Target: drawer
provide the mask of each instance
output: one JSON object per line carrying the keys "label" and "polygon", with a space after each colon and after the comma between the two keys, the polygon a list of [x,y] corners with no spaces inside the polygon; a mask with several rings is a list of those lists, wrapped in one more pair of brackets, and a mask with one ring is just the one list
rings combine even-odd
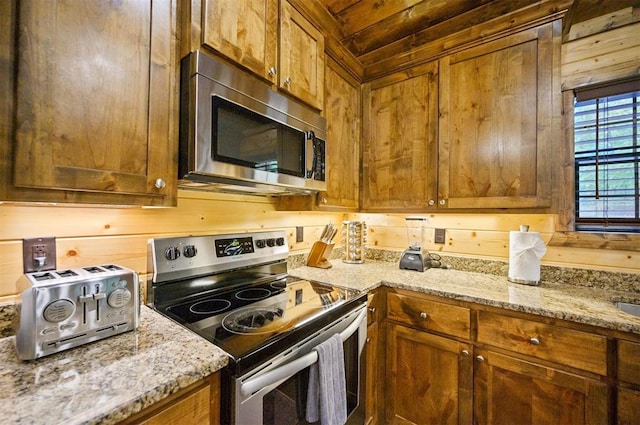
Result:
{"label": "drawer", "polygon": [[640,385],[640,343],[636,343],[623,340],[618,340],[618,368],[617,375],[619,381]]}
{"label": "drawer", "polygon": [[477,338],[478,342],[502,348],[523,354],[603,375],[607,375],[607,342],[605,337],[585,332],[524,319],[519,319],[498,314],[482,311],[478,312],[478,321]]}
{"label": "drawer", "polygon": [[387,299],[387,318],[392,320],[423,329],[450,335],[466,339],[470,339],[470,309],[466,308],[399,294],[389,293]]}

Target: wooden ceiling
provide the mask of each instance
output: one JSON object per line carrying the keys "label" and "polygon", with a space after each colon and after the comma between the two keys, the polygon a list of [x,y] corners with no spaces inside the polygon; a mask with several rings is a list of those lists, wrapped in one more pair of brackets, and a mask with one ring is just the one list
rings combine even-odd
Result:
{"label": "wooden ceiling", "polygon": [[343,46],[359,60],[369,77],[379,73],[375,67],[382,63],[380,70],[388,66],[383,63],[389,58],[431,43],[454,43],[454,38],[464,44],[465,38],[482,37],[545,18],[554,17],[563,17],[563,33],[567,34],[572,24],[584,21],[631,6],[638,7],[639,0],[319,0],[337,23],[337,31],[333,34]]}

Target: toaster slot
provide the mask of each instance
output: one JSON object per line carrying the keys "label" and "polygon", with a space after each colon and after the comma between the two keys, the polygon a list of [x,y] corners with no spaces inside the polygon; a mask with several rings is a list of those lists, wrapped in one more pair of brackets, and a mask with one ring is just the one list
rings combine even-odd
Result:
{"label": "toaster slot", "polygon": [[71,342],[80,338],[82,338],[86,336],[88,334],[84,333],[80,334],[65,338],[64,338],[46,343],[45,346],[49,348],[53,347],[57,347],[63,344]]}

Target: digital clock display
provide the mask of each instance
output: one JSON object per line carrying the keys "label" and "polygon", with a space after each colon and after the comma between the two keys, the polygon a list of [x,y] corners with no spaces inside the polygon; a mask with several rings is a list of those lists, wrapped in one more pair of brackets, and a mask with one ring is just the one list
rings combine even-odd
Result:
{"label": "digital clock display", "polygon": [[222,239],[218,239],[214,241],[216,252],[217,257],[225,257],[246,254],[254,252],[253,237],[244,237],[242,238]]}

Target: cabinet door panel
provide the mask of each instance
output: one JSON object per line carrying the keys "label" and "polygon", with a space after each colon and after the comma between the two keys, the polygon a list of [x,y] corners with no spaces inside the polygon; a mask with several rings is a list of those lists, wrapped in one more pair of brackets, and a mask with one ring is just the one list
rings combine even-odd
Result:
{"label": "cabinet door panel", "polygon": [[319,110],[323,108],[324,98],[324,75],[325,71],[324,46],[324,36],[286,1],[282,0],[281,6],[280,66],[279,79],[279,87]]}
{"label": "cabinet door panel", "polygon": [[364,209],[393,209],[426,208],[435,197],[437,166],[437,153],[436,142],[438,90],[437,83],[437,63],[430,63],[412,71],[410,76],[401,75],[366,84],[364,88],[363,122],[365,123],[363,137],[363,165],[362,199]]}
{"label": "cabinet door panel", "polygon": [[277,44],[278,8],[277,0],[204,0],[203,43],[265,78],[275,79],[275,75],[269,75],[269,69],[276,66]]}
{"label": "cabinet door panel", "polygon": [[584,424],[607,423],[607,410],[608,398],[606,384],[492,352],[479,350],[475,353],[483,358],[483,362],[476,362],[474,388],[474,415],[477,424],[512,424],[516,422],[522,424]]}
{"label": "cabinet door panel", "polygon": [[433,423],[446,424],[471,423],[470,412],[467,407],[471,405],[472,357],[460,355],[464,349],[468,354],[472,349],[466,344],[393,324],[388,327],[387,372],[389,383],[387,390],[387,423],[409,423],[422,424]]}
{"label": "cabinet door panel", "polygon": [[[175,199],[175,164],[175,144],[170,140],[172,105],[172,6],[169,0],[151,2],[125,1],[120,2],[32,1],[19,3],[19,27],[17,80],[14,184],[19,187],[154,197],[151,201],[132,200],[132,203],[172,204]],[[164,181],[164,187],[156,187],[154,183],[159,178]],[[117,203],[127,203],[118,198]],[[44,199],[56,199],[47,195]]]}
{"label": "cabinet door panel", "polygon": [[550,170],[547,153],[550,145],[552,74],[552,23],[444,58],[440,62],[440,79],[441,89],[439,153],[440,157],[439,196],[449,208],[541,207],[550,205]]}

